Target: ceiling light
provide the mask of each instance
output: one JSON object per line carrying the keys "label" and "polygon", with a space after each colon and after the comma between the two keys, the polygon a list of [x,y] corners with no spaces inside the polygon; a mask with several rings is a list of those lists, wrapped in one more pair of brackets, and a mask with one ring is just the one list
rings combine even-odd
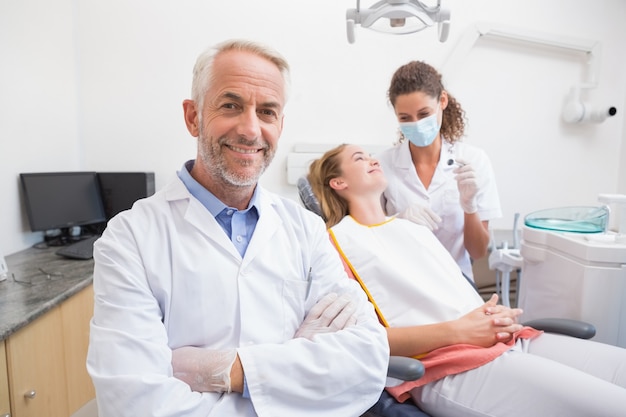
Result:
{"label": "ceiling light", "polygon": [[437,6],[429,6],[418,0],[383,0],[377,2],[367,9],[361,9],[359,0],[355,9],[346,10],[347,34],[349,43],[354,43],[355,39],[354,30],[356,24],[379,32],[393,34],[409,34],[423,30],[438,23],[439,41],[446,42],[449,32],[450,11],[441,6],[441,0],[437,0]]}

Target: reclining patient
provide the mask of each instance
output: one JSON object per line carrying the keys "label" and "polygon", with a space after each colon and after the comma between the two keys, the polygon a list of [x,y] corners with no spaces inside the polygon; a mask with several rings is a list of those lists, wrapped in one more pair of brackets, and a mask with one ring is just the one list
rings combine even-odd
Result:
{"label": "reclining patient", "polygon": [[544,333],[516,323],[521,310],[498,305],[495,294],[486,304],[464,277],[454,259],[427,228],[403,219],[386,216],[381,205],[381,195],[388,184],[379,163],[356,145],[339,145],[311,164],[308,179],[319,202],[331,237],[343,258],[372,300],[387,331],[392,355],[419,356],[426,368],[425,377],[387,390],[401,402],[411,397],[425,411],[434,416],[624,416],[626,411],[626,349],[571,337]]}

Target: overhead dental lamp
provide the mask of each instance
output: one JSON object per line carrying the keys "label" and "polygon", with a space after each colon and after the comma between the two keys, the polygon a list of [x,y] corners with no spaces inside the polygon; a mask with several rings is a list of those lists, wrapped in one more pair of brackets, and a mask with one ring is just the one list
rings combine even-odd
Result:
{"label": "overhead dental lamp", "polygon": [[349,43],[355,43],[354,29],[356,25],[383,33],[396,34],[408,34],[417,32],[432,26],[436,23],[438,24],[438,36],[440,42],[444,42],[448,39],[450,20],[450,11],[441,5],[442,0],[438,0],[436,6],[429,6],[418,0],[380,0],[368,8],[362,9],[360,5],[360,0],[357,0],[356,8],[346,10],[347,37]]}

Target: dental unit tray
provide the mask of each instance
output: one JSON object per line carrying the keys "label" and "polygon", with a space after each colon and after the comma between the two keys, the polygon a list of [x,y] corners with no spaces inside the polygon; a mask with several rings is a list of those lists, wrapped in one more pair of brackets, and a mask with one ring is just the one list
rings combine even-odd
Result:
{"label": "dental unit tray", "polygon": [[609,214],[609,209],[605,206],[575,206],[571,207],[566,207],[547,209],[534,212],[525,216],[524,222],[526,226],[538,229],[580,233],[601,233],[606,231]]}

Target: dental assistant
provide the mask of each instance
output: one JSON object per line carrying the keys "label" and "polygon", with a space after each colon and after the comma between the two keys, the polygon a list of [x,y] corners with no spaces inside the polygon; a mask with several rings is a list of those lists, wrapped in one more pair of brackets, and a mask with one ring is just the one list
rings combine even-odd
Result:
{"label": "dental assistant", "polygon": [[384,208],[388,215],[396,214],[400,217],[428,227],[451,254],[467,277],[473,280],[472,261],[486,256],[490,239],[489,230],[489,221],[502,216],[495,177],[490,160],[483,150],[461,141],[464,134],[465,114],[460,104],[443,86],[440,74],[431,66],[423,62],[413,61],[398,68],[392,78],[387,94],[398,121],[401,134],[399,143],[377,155],[388,179],[388,186],[383,195]]}
{"label": "dental assistant", "polygon": [[186,162],[167,186],[113,218],[94,247],[94,313],[91,323],[87,367],[95,386],[99,417],[157,416],[162,417],[226,417],[359,416],[377,401],[385,383],[389,352],[384,329],[380,326],[371,304],[356,283],[348,279],[320,218],[293,201],[269,192],[257,183],[274,156],[283,125],[289,73],[288,63],[275,51],[257,43],[237,40],[223,42],[200,55],[193,70],[192,98],[182,103],[187,130],[197,139],[197,159]]}

